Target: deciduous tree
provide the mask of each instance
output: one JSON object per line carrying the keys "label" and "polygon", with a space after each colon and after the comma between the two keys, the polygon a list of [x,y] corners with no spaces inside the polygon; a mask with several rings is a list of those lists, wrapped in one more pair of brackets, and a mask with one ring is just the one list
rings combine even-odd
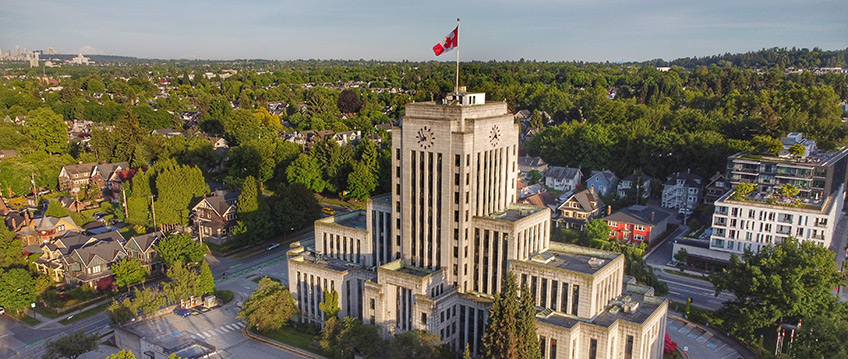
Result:
{"label": "deciduous tree", "polygon": [[99,345],[99,334],[96,333],[86,334],[81,330],[65,335],[55,340],[48,340],[45,344],[45,353],[44,357],[47,359],[61,359],[59,358],[75,359],[88,352],[95,350]]}
{"label": "deciduous tree", "polygon": [[41,107],[28,113],[27,119],[24,128],[24,133],[30,136],[34,141],[42,146],[42,149],[50,153],[65,153],[68,149],[68,137],[67,126],[64,122],[62,116],[54,112],[49,108]]}
{"label": "deciduous tree", "polygon": [[126,258],[111,266],[111,269],[115,275],[116,279],[116,284],[120,287],[124,287],[144,281],[147,277],[149,271],[135,258]]}
{"label": "deciduous tree", "polygon": [[716,294],[726,290],[735,295],[735,300],[725,302],[723,307],[719,312],[719,316],[724,319],[726,329],[733,335],[750,343],[754,342],[754,331],[773,324],[780,320],[794,320],[821,315],[838,316],[845,314],[845,307],[838,303],[831,290],[843,283],[834,261],[834,253],[828,249],[809,241],[800,242],[791,236],[776,244],[762,248],[758,253],[746,252],[740,260],[736,255],[731,256],[729,268],[710,276],[710,280],[716,288]]}
{"label": "deciduous tree", "polygon": [[181,233],[170,234],[160,240],[156,247],[156,251],[162,260],[167,266],[171,266],[177,261],[184,263],[193,263],[201,261],[207,252],[206,248],[203,244],[195,242],[189,234]]}
{"label": "deciduous tree", "polygon": [[258,288],[252,293],[249,299],[245,302],[242,310],[238,315],[239,318],[244,319],[249,328],[255,328],[261,331],[273,331],[278,329],[285,325],[297,311],[294,300],[290,292],[281,284],[269,278],[265,277],[260,280]]}
{"label": "deciduous tree", "polygon": [[299,183],[304,185],[310,190],[314,192],[319,193],[323,191],[326,184],[321,177],[321,170],[316,160],[309,155],[301,154],[288,168],[286,171],[287,177],[289,183]]}
{"label": "deciduous tree", "polygon": [[46,216],[53,217],[57,217],[59,218],[69,216],[70,212],[57,200],[50,200],[48,205],[47,209],[44,214]]}
{"label": "deciduous tree", "polygon": [[0,302],[7,311],[11,311],[20,312],[29,307],[35,300],[36,295],[35,292],[34,280],[27,270],[20,268],[11,268],[7,270],[0,269]]}

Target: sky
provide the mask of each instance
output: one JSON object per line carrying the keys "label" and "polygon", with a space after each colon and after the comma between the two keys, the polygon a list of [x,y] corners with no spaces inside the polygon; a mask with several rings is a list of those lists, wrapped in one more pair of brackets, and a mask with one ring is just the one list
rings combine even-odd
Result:
{"label": "sky", "polygon": [[598,61],[640,61],[744,52],[774,47],[820,48],[830,50],[848,48],[848,11],[844,0],[817,0],[797,1],[775,0],[537,0],[419,1],[397,0],[308,0],[304,1],[226,0],[75,0],[0,0],[0,48],[4,52],[17,46],[31,50],[53,48],[60,53],[106,54],[165,59],[358,59],[427,61],[431,60],[456,61],[454,51],[436,58],[431,48],[456,26],[456,18],[461,18],[459,48],[461,61],[479,60]]}

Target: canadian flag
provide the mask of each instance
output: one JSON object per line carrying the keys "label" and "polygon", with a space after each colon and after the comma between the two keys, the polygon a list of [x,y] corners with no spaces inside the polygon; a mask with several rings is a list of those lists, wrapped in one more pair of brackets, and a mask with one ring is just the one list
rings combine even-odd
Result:
{"label": "canadian flag", "polygon": [[454,30],[447,34],[443,42],[436,44],[433,48],[435,55],[438,56],[442,54],[452,50],[458,46],[458,26]]}

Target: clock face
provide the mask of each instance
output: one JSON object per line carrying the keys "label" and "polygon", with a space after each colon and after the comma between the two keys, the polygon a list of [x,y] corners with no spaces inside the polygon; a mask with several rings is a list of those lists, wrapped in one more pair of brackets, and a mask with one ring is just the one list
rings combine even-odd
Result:
{"label": "clock face", "polygon": [[497,145],[499,142],[501,135],[501,134],[497,125],[495,125],[490,129],[489,140],[493,147]]}
{"label": "clock face", "polygon": [[422,148],[427,149],[433,146],[434,142],[434,135],[432,129],[425,126],[418,130],[416,137],[418,143]]}

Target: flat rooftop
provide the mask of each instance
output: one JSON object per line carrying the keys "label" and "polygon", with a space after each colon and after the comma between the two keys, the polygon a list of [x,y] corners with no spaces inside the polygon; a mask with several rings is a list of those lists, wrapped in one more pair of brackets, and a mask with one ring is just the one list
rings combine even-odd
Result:
{"label": "flat rooftop", "polygon": [[574,316],[548,310],[544,310],[538,313],[536,317],[538,321],[557,326],[567,328],[572,328],[576,325],[581,322],[592,324],[608,328],[612,326],[616,321],[621,320],[638,324],[642,324],[655,313],[662,304],[664,300],[662,298],[648,297],[637,293],[627,292],[625,294],[629,301],[638,303],[638,307],[630,313],[626,313],[622,306],[623,301],[608,307],[602,312],[593,318],[589,319],[580,319]]}
{"label": "flat rooftop", "polygon": [[536,264],[554,268],[578,272],[592,275],[602,269],[622,254],[584,247],[574,245],[550,242],[550,250],[533,255],[529,259],[523,262]]}
{"label": "flat rooftop", "polygon": [[514,222],[539,212],[548,209],[545,207],[540,207],[528,205],[516,204],[511,204],[504,210],[497,212],[495,212],[483,217],[486,218]]}
{"label": "flat rooftop", "polygon": [[815,150],[805,157],[797,158],[783,154],[778,156],[767,154],[753,153],[749,151],[740,152],[729,157],[733,161],[739,160],[749,162],[771,162],[787,164],[792,164],[802,166],[828,166],[832,164],[832,161],[837,160],[848,153],[848,147],[844,147],[833,151],[825,151]]}
{"label": "flat rooftop", "polygon": [[331,224],[335,224],[346,227],[361,230],[366,230],[367,226],[367,219],[365,210],[357,210],[349,213],[341,214],[325,218],[318,220],[319,223]]}

